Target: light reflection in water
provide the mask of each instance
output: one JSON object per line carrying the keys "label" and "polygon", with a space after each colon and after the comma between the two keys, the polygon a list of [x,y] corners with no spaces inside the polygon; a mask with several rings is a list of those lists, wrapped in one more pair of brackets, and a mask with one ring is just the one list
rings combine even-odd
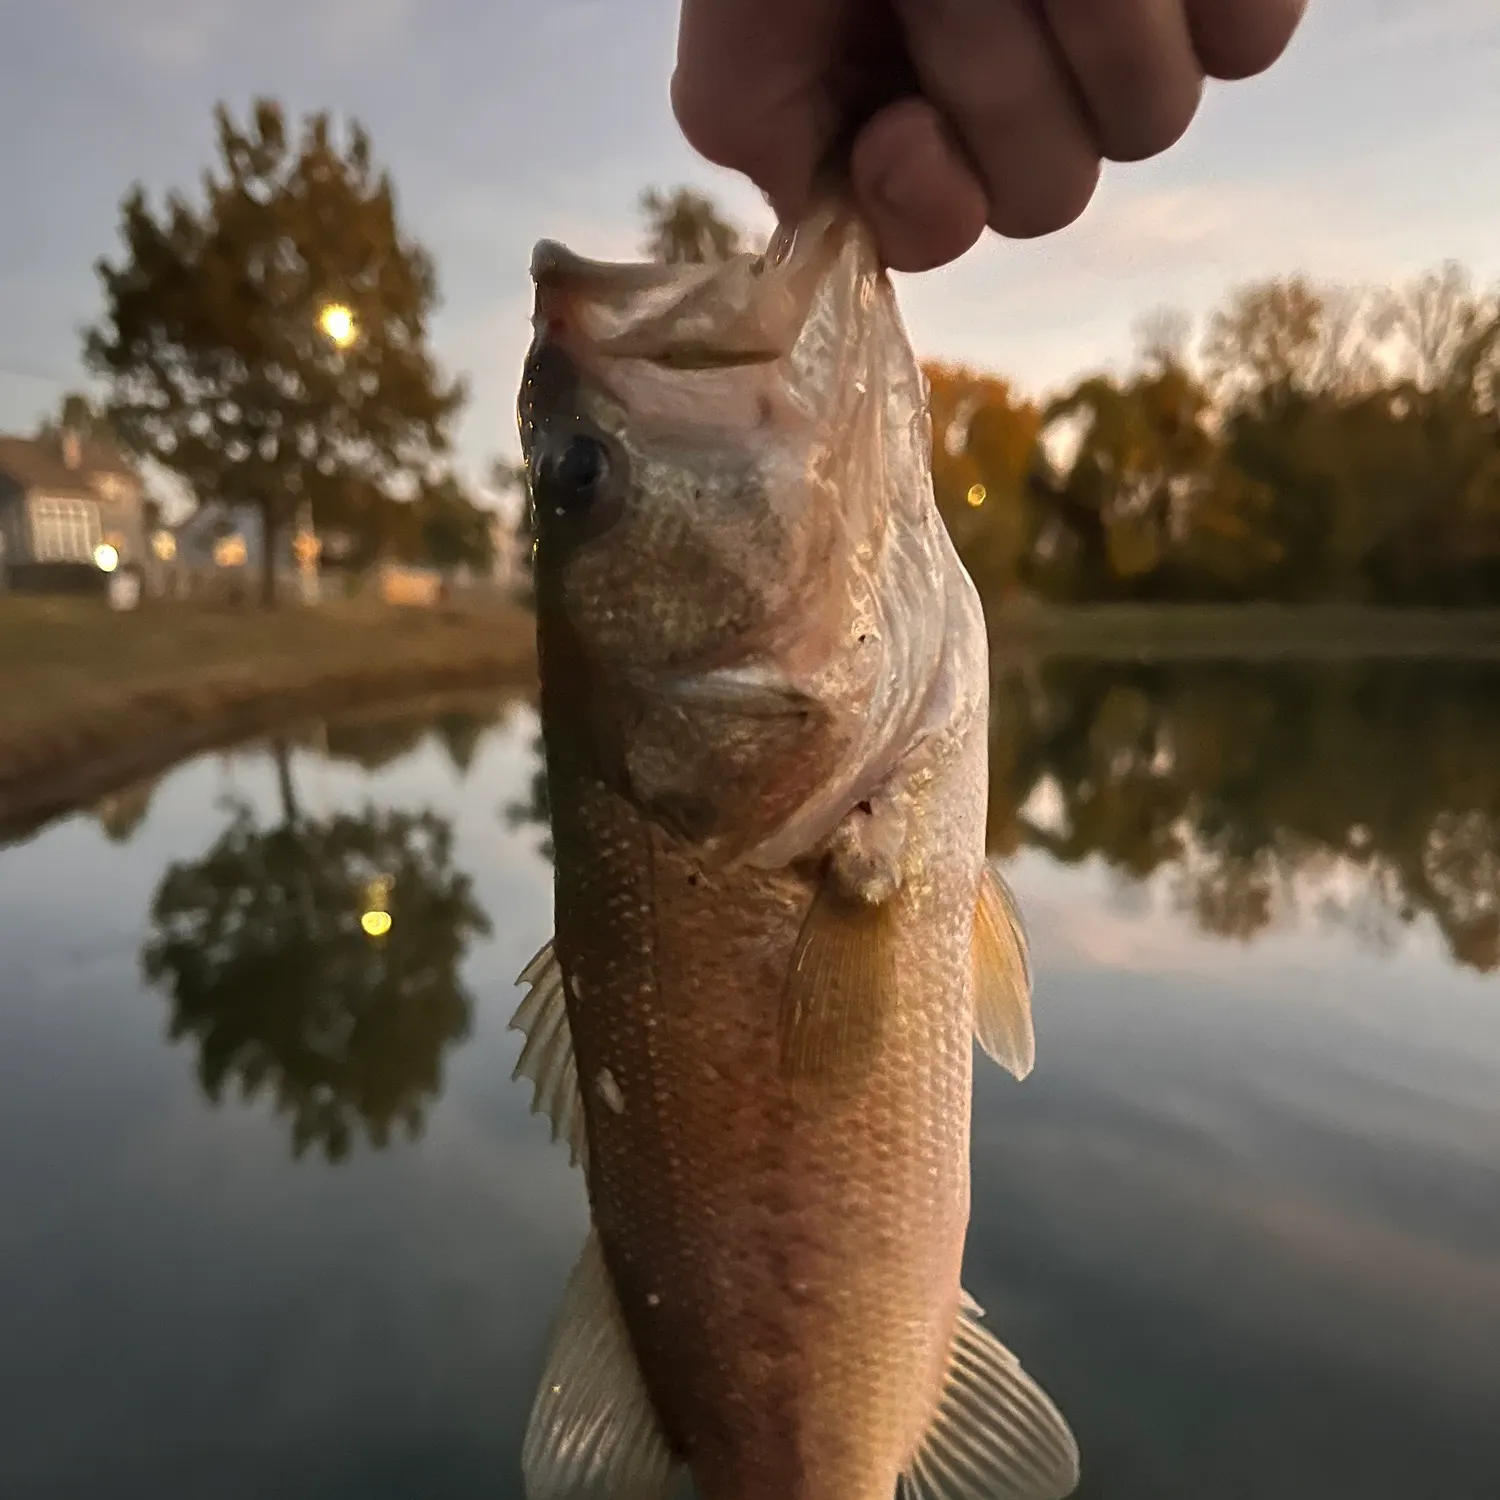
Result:
{"label": "light reflection in water", "polygon": [[[1474,667],[1105,667],[1075,662],[1001,675],[994,718],[990,841],[1007,856],[1034,935],[1039,1066],[1023,1086],[982,1068],[976,1077],[974,1217],[965,1279],[1075,1423],[1085,1456],[1084,1500],[1494,1498],[1500,1382],[1500,1027],[1495,1002],[1500,685]],[[237,760],[230,784],[200,761],[0,855],[0,948],[20,961],[0,1015],[0,1288],[0,1382],[0,1494],[268,1493],[290,1496],[519,1496],[515,1455],[542,1341],[582,1230],[581,1188],[513,1085],[512,976],[546,934],[545,794],[530,713],[474,707],[349,722]],[[372,941],[364,919],[381,910],[392,926]]]}

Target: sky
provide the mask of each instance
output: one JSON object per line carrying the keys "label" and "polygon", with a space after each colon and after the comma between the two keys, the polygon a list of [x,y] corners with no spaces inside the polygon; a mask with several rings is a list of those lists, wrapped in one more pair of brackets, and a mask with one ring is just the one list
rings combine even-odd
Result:
{"label": "sky", "polygon": [[[675,0],[0,0],[0,203],[0,430],[29,430],[66,388],[83,384],[79,332],[101,309],[93,262],[118,248],[118,202],[136,180],[152,194],[194,187],[212,155],[211,108],[222,99],[240,116],[256,94],[271,94],[296,113],[325,108],[361,120],[395,182],[404,226],[434,253],[444,300],[432,332],[439,361],[470,379],[472,397],[456,437],[460,469],[478,479],[494,455],[515,456],[514,392],[529,333],[528,254],[538,237],[558,238],[590,256],[628,258],[640,252],[639,192],[646,185],[704,187],[742,222],[764,229],[765,209],[748,184],[698,161],[678,136],[667,101],[676,21]],[[921,353],[998,371],[1036,395],[1128,358],[1136,320],[1162,304],[1200,314],[1237,282],[1295,270],[1339,281],[1392,281],[1454,257],[1488,283],[1500,277],[1500,9],[1493,0],[1315,0],[1289,54],[1260,80],[1211,88],[1195,123],[1177,147],[1149,163],[1108,167],[1096,199],[1075,226],[1036,242],[988,240],[954,267],[900,280],[901,306]]]}

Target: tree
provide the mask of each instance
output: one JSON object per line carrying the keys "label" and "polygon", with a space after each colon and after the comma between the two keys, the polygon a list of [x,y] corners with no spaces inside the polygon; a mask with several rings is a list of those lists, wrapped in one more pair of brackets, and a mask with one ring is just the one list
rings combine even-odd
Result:
{"label": "tree", "polygon": [[106,413],[86,394],[74,391],[64,393],[55,412],[41,420],[35,435],[40,439],[58,441],[64,432],[72,432],[85,441],[103,442],[113,447],[117,445],[118,440]]}
{"label": "tree", "polygon": [[1025,558],[1034,544],[1035,519],[1026,484],[1040,416],[1034,404],[1018,396],[1006,380],[957,366],[934,363],[926,365],[933,439],[932,470],[936,503],[967,569],[986,598],[998,601],[1018,586]]}
{"label": "tree", "polygon": [[1158,341],[1145,368],[1123,383],[1102,375],[1090,377],[1047,406],[1039,434],[1046,445],[1062,427],[1069,429],[1071,451],[1060,471],[1044,485],[1050,520],[1067,545],[1054,548],[1052,591],[1083,598],[1118,597],[1175,598],[1208,593],[1237,595],[1277,553],[1264,525],[1270,497],[1229,463],[1217,436],[1209,395],[1164,342]]}
{"label": "tree", "polygon": [[654,260],[671,264],[683,263],[700,264],[727,260],[741,248],[742,232],[724,216],[711,198],[687,187],[679,187],[668,192],[649,187],[641,194],[640,207],[646,221],[645,253]]}
{"label": "tree", "polygon": [[1189,348],[1193,334],[1193,320],[1184,310],[1162,305],[1151,310],[1138,319],[1134,329],[1139,363],[1146,369],[1154,372],[1176,368],[1187,369],[1189,362]]}
{"label": "tree", "polygon": [[493,513],[475,502],[454,474],[446,472],[426,484],[414,504],[420,524],[421,555],[429,563],[441,569],[465,567],[479,573],[487,572],[494,564]]}
{"label": "tree", "polygon": [[96,265],[105,296],[105,314],[85,338],[87,363],[109,386],[108,417],[128,446],[178,474],[196,494],[256,505],[266,525],[264,601],[274,603],[276,543],[302,502],[311,502],[315,518],[353,506],[369,511],[415,492],[447,445],[449,425],[465,397],[461,383],[443,381],[427,348],[427,324],[438,298],[432,259],[399,226],[391,180],[373,164],[369,137],[354,123],[340,146],[326,113],[308,116],[294,142],[279,104],[260,98],[242,127],[221,104],[215,113],[219,162],[205,174],[200,203],[173,192],[158,214],[138,184],[122,204],[123,257]]}
{"label": "tree", "polygon": [[535,535],[529,485],[524,464],[496,457],[490,467],[490,484],[492,489],[503,495],[513,493],[518,497],[517,515],[514,525],[514,534],[518,543],[521,566],[528,580],[531,576],[534,554]]}
{"label": "tree", "polygon": [[[1448,262],[1379,297],[1377,319],[1382,333],[1393,347],[1395,374],[1423,395],[1471,385],[1480,368],[1491,359],[1500,309],[1495,296],[1476,293],[1470,274],[1457,263]],[[1468,399],[1473,391],[1463,388],[1462,395]]]}
{"label": "tree", "polygon": [[1301,275],[1245,285],[1232,292],[1226,305],[1210,316],[1201,354],[1209,388],[1223,409],[1266,415],[1325,395],[1349,400],[1374,389],[1379,377],[1368,294],[1353,288],[1319,287]]}

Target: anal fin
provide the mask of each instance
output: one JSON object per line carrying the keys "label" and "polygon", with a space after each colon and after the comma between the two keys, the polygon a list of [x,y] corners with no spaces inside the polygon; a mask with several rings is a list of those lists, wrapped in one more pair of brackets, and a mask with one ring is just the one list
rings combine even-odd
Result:
{"label": "anal fin", "polygon": [[982,1309],[965,1293],[957,1321],[944,1388],[929,1431],[899,1483],[898,1500],[1062,1500],[1073,1492],[1080,1480],[1078,1447],[1067,1423],[1045,1392],[1026,1374],[1013,1354],[981,1323]]}
{"label": "anal fin", "polygon": [[682,1472],[656,1417],[631,1346],[596,1231],[592,1229],[568,1282],[522,1447],[522,1474],[527,1500],[667,1500]]}
{"label": "anal fin", "polygon": [[512,1077],[533,1083],[532,1113],[545,1113],[551,1123],[553,1140],[567,1139],[572,1164],[587,1169],[587,1146],[585,1120],[570,1028],[566,1011],[563,975],[550,940],[531,960],[516,981],[531,987],[513,1016],[509,1028],[523,1032],[527,1037]]}
{"label": "anal fin", "polygon": [[973,936],[974,992],[974,1020],[976,1037],[983,1051],[1018,1079],[1025,1079],[1035,1064],[1035,1042],[1031,1011],[1031,976],[1028,941],[1015,899],[1002,875],[988,862],[982,869]]}

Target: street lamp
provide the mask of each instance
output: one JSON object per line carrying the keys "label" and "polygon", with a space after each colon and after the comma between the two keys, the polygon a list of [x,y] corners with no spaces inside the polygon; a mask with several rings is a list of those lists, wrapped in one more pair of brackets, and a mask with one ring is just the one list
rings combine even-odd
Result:
{"label": "street lamp", "polygon": [[336,348],[343,350],[351,346],[357,335],[357,326],[352,310],[345,304],[335,302],[324,305],[318,315],[318,327]]}

